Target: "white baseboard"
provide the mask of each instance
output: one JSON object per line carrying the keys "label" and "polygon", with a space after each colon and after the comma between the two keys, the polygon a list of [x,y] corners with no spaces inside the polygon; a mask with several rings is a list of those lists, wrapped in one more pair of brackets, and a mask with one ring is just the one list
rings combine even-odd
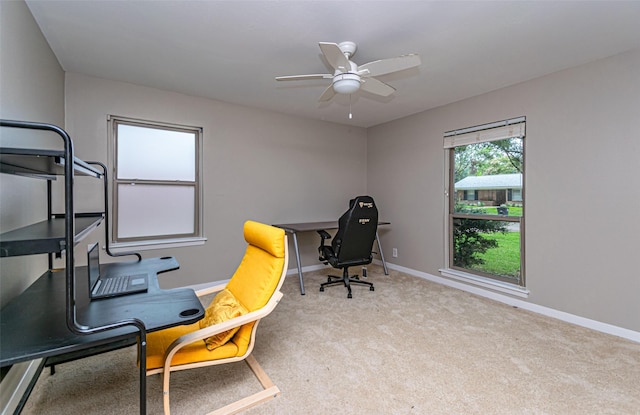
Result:
{"label": "white baseboard", "polygon": [[[229,279],[220,280],[204,283],[183,286],[180,288],[190,288],[196,291],[203,289],[207,289],[214,286],[221,284],[226,284],[230,281],[230,277]],[[318,265],[306,266],[302,268],[303,273],[306,272],[310,272],[327,268],[331,268],[330,266],[322,264]],[[286,274],[287,276],[292,275],[297,275],[298,273],[297,268],[289,268]]]}
{"label": "white baseboard", "polygon": [[[486,289],[456,281],[447,278],[418,271],[393,264],[387,263],[387,268],[402,272],[422,278],[440,284],[468,292],[503,303],[573,324],[604,333],[613,335],[640,343],[640,332],[631,330],[579,316],[558,310],[536,304]],[[381,265],[381,261],[373,261],[375,262]]]}
{"label": "white baseboard", "polygon": [[179,288],[190,288],[197,292],[197,291],[210,288],[211,287],[215,287],[213,286],[224,284],[226,285],[230,280],[231,279],[224,279],[226,280],[221,280],[204,283],[199,284],[189,285],[181,287]]}
{"label": "white baseboard", "polygon": [[[439,276],[434,275],[386,262],[387,268],[392,269],[447,286],[458,289],[503,303],[573,324],[640,343],[640,332],[631,330],[579,316],[526,301],[476,286]],[[315,271],[331,267],[323,264],[307,266],[302,267],[303,273]],[[291,268],[287,271],[287,275],[296,275],[298,272],[297,268]],[[374,260],[373,263],[382,266],[381,260]]]}
{"label": "white baseboard", "polygon": [[[311,272],[327,268],[332,268],[328,265],[320,264],[317,265],[307,266],[302,267],[302,272]],[[296,268],[289,268],[286,275],[289,275],[298,274],[298,269]]]}
{"label": "white baseboard", "polygon": [[41,358],[35,360],[17,363],[13,365],[1,383],[0,392],[0,415],[7,415],[16,413],[21,401],[31,386],[31,382],[36,380],[40,373],[42,367],[43,359]]}

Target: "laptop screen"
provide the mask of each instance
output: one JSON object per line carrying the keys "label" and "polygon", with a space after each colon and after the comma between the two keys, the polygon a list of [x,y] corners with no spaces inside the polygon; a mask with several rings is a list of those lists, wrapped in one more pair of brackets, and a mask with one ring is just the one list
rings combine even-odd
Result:
{"label": "laptop screen", "polygon": [[89,286],[89,290],[91,291],[99,278],[100,274],[99,251],[99,243],[92,244],[94,245],[89,245],[88,250],[88,266]]}

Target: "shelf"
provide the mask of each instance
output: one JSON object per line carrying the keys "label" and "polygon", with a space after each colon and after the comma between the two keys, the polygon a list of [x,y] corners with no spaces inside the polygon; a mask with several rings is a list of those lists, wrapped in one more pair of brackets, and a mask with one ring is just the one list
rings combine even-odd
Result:
{"label": "shelf", "polygon": [[[32,149],[4,147],[0,149],[0,172],[11,174],[42,178],[50,180],[55,180],[56,176],[64,175],[65,157],[65,152],[62,150],[54,150]],[[103,174],[87,163],[77,158],[74,158],[74,169],[76,173],[97,178],[101,177]]]}
{"label": "shelf", "polygon": [[[32,224],[28,226],[4,233],[0,235],[0,257],[7,257],[25,255],[61,252],[65,247],[65,221],[64,217],[58,217]],[[84,214],[76,216],[75,221],[75,236],[74,241],[77,245],[85,236],[99,225],[105,217],[102,213],[96,213],[94,214]]]}
{"label": "shelf", "polygon": [[[154,319],[176,305],[175,290],[162,295],[162,304],[156,307],[159,295],[145,297],[149,301],[131,304],[126,302],[112,310],[107,304],[120,304],[118,300],[112,303],[106,301],[88,302],[88,281],[86,270],[81,281],[77,281],[73,247],[105,220],[105,234],[108,227],[107,167],[98,162],[86,162],[74,157],[73,142],[66,131],[52,124],[0,119],[0,127],[53,132],[60,137],[62,150],[30,148],[0,147],[0,173],[38,178],[47,180],[47,220],[0,234],[0,257],[40,254],[48,254],[50,270],[1,309],[0,368],[27,360],[33,360],[31,356],[48,357],[89,349],[101,348],[105,345],[130,340],[139,333],[144,338],[147,325],[154,326]],[[100,213],[74,214],[74,175],[82,175],[103,180],[105,210]],[[192,321],[185,321],[179,313],[194,308],[194,304],[201,305],[193,290],[185,290],[187,304],[177,313],[179,321],[161,320],[164,325],[189,324],[203,317],[204,310],[198,309]],[[64,182],[64,190],[56,188],[64,193],[64,215],[54,215],[52,211],[52,181],[59,178]],[[88,325],[77,321],[78,314],[76,282],[84,284],[84,303],[80,306],[82,313],[89,316]],[[146,387],[145,364],[140,364],[140,414],[146,413]],[[53,255],[65,251],[65,267],[58,278],[54,277]],[[146,345],[141,343],[141,363],[146,360]],[[105,319],[105,311],[112,313]],[[15,389],[11,393],[23,394]],[[110,254],[107,236],[107,253]],[[102,166],[102,171],[92,166]],[[172,264],[165,260],[162,264]],[[34,307],[43,307],[34,311]]]}

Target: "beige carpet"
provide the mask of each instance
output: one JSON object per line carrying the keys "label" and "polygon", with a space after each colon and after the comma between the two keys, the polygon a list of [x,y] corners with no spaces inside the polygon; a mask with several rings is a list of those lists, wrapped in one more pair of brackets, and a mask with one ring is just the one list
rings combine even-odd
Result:
{"label": "beige carpet", "polygon": [[[394,271],[387,277],[378,266],[370,266],[368,280],[375,284],[375,292],[356,285],[352,299],[346,299],[346,289],[337,285],[320,294],[316,286],[326,278],[319,272],[305,274],[307,295],[300,295],[296,276],[289,276],[284,284],[285,297],[273,313],[263,320],[258,330],[254,355],[282,392],[281,396],[246,412],[247,415],[272,414],[640,414],[640,344],[565,323]],[[57,366],[54,377],[45,369],[22,414],[135,414],[138,410],[138,382],[134,348],[129,348]],[[260,386],[244,362],[181,372],[172,375],[172,414],[202,414],[259,390]],[[161,380],[159,376],[148,377],[148,414],[162,414]]]}

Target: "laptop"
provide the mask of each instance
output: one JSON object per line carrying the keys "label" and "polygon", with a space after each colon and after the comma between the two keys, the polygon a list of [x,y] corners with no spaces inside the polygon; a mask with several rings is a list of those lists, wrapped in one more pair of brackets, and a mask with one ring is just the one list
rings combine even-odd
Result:
{"label": "laptop", "polygon": [[145,273],[138,273],[131,275],[109,276],[100,276],[99,248],[99,242],[88,246],[88,262],[89,295],[90,299],[97,299],[106,298],[144,292],[148,291],[148,275]]}

